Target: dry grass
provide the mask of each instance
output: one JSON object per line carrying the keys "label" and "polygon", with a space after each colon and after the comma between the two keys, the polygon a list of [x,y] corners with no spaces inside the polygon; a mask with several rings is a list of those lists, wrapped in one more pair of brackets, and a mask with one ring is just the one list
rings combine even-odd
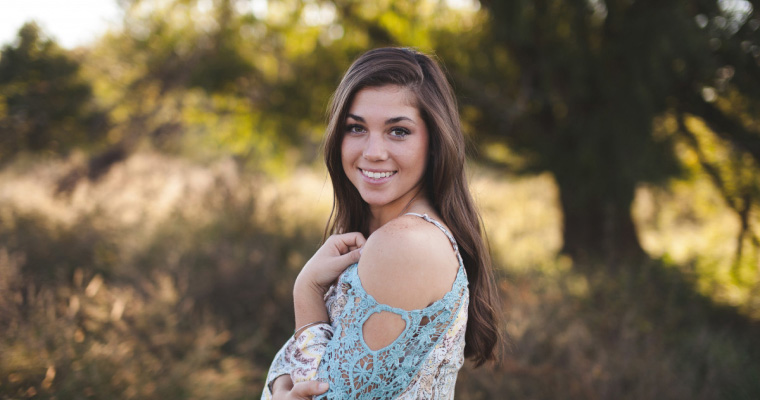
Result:
{"label": "dry grass", "polygon": [[[323,172],[303,169],[282,179],[242,172],[231,159],[205,165],[143,152],[117,166],[97,182],[81,183],[69,195],[55,195],[55,182],[78,163],[77,159],[44,161],[20,160],[0,172],[0,398],[229,399],[255,398],[259,395],[269,361],[292,328],[291,285],[295,274],[317,246],[331,203],[331,190]],[[526,178],[505,177],[473,169],[473,191],[483,212],[504,296],[506,329],[514,346],[497,367],[462,371],[457,388],[457,399],[535,398],[632,399],[754,399],[760,397],[760,355],[756,335],[757,271],[743,265],[741,282],[721,278],[732,263],[718,260],[733,249],[731,217],[700,183],[664,190],[642,187],[634,211],[646,250],[662,260],[632,267],[613,275],[576,272],[569,260],[556,256],[561,243],[556,187],[548,175]]]}

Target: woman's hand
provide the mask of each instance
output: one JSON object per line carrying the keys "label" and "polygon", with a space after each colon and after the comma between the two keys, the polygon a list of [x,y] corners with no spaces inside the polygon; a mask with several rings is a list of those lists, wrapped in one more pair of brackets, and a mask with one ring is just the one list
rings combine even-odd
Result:
{"label": "woman's hand", "polygon": [[303,268],[296,281],[296,286],[309,287],[324,294],[328,288],[343,271],[350,265],[359,261],[360,250],[366,241],[363,235],[357,231],[349,233],[334,235],[330,236]]}
{"label": "woman's hand", "polygon": [[303,268],[296,279],[293,291],[295,318],[296,334],[302,328],[318,322],[328,322],[329,318],[324,301],[324,296],[330,284],[350,265],[359,260],[360,250],[366,241],[362,234],[357,232],[330,236]]}
{"label": "woman's hand", "polygon": [[313,396],[323,394],[330,387],[327,383],[316,381],[301,382],[294,385],[289,375],[284,375],[277,378],[272,385],[272,400],[311,400]]}

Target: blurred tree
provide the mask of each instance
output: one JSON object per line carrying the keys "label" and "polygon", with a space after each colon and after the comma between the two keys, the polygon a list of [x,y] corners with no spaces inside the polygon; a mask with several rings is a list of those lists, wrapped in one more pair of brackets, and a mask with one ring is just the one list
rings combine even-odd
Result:
{"label": "blurred tree", "polygon": [[105,132],[105,117],[93,107],[90,85],[79,77],[80,64],[54,42],[46,38],[35,23],[27,23],[20,29],[15,45],[5,45],[0,53],[0,162],[6,161],[20,151],[42,152],[47,151],[60,153],[78,145],[84,145],[99,140]]}
{"label": "blurred tree", "polygon": [[107,37],[92,51],[93,75],[101,82],[106,102],[110,104],[118,126],[111,136],[119,146],[132,150],[146,139],[161,150],[200,153],[221,150],[257,167],[275,170],[283,168],[284,161],[312,160],[316,156],[324,110],[329,93],[326,88],[335,84],[345,66],[346,52],[325,48],[342,34],[334,25],[332,33],[328,33],[334,15],[306,24],[303,15],[309,4],[298,1],[271,3],[272,15],[266,18],[254,15],[245,2],[225,0],[204,1],[192,0],[174,0],[159,4],[137,0],[124,0],[119,3],[124,10],[124,29]]}
{"label": "blurred tree", "polygon": [[[92,155],[86,168],[75,168],[59,182],[59,190],[68,191],[83,177],[98,178],[114,164],[123,160],[138,148],[147,145],[165,152],[185,151],[185,142],[192,142],[197,149],[214,146],[214,138],[240,135],[253,142],[253,128],[256,118],[241,91],[251,81],[257,81],[257,72],[245,51],[243,20],[232,1],[222,0],[211,2],[191,0],[178,0],[163,2],[126,0],[118,2],[124,11],[122,28],[113,30],[87,51],[86,75],[92,80],[98,98],[108,110],[114,124],[108,134],[106,150]],[[199,143],[185,138],[202,138]]]}
{"label": "blurred tree", "polygon": [[309,162],[316,159],[323,131],[324,113],[329,97],[351,60],[366,49],[383,45],[415,45],[430,48],[428,34],[431,26],[448,24],[456,27],[457,17],[438,1],[424,2],[425,8],[411,2],[364,3],[355,1],[269,1],[266,15],[251,11],[249,2],[226,0],[171,0],[160,4],[138,0],[121,0],[120,4],[124,11],[124,30],[108,36],[91,52],[91,64],[112,109],[117,127],[109,136],[129,150],[146,138],[163,151],[181,146],[177,142],[189,143],[195,149],[217,147],[257,166],[272,164],[282,167],[284,160]]}
{"label": "blurred tree", "polygon": [[[760,162],[760,132],[756,119],[760,105],[760,34],[754,8],[744,0],[643,1],[593,0],[516,0],[507,2],[484,0],[488,15],[483,25],[469,34],[448,37],[450,45],[440,50],[450,64],[464,101],[465,116],[482,140],[484,158],[500,162],[490,147],[506,144],[521,155],[527,170],[551,170],[559,186],[564,222],[564,252],[579,261],[599,258],[614,263],[644,258],[631,217],[631,207],[637,183],[657,182],[680,172],[673,145],[689,132],[683,124],[667,131],[653,129],[658,117],[666,115],[702,118],[712,131],[732,145],[737,152]],[[746,193],[726,193],[740,204],[750,204]],[[749,186],[759,187],[756,177]]]}

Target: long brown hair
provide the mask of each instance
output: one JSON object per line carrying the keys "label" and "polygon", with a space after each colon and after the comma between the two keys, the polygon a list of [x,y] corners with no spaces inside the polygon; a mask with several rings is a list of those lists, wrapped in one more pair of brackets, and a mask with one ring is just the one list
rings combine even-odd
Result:
{"label": "long brown hair", "polygon": [[439,65],[425,54],[406,48],[379,48],[364,53],[348,69],[331,99],[325,143],[325,161],[334,187],[334,205],[325,233],[334,233],[358,231],[368,236],[368,220],[369,208],[345,174],[341,160],[341,147],[347,114],[356,93],[365,88],[395,85],[409,89],[416,97],[416,104],[429,132],[429,156],[423,180],[424,189],[430,202],[457,240],[469,280],[470,298],[466,335],[465,355],[479,365],[495,358],[500,335],[498,327],[498,301],[489,254],[481,229],[480,219],[468,188],[465,171],[465,143],[456,102],[452,89]]}

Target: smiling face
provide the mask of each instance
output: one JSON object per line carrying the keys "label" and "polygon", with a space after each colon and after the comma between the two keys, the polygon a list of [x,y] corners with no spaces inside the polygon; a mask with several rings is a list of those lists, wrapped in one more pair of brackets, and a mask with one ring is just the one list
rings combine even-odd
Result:
{"label": "smiling face", "polygon": [[428,156],[428,131],[417,107],[413,105],[414,95],[406,88],[390,85],[379,87],[365,88],[356,94],[348,112],[341,148],[341,157],[343,169],[346,175],[359,192],[363,200],[369,204],[374,218],[386,220],[397,217],[420,190]]}

